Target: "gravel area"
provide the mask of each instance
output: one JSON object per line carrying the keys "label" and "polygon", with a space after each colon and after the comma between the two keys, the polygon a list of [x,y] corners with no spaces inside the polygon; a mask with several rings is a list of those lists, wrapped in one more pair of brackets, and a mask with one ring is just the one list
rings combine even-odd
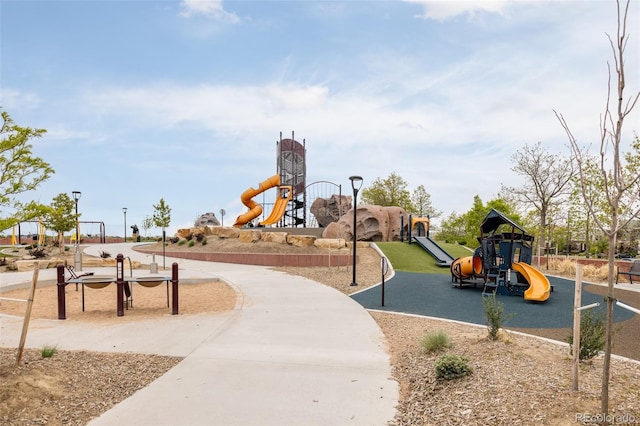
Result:
{"label": "gravel area", "polygon": [[[387,338],[394,376],[401,388],[401,396],[394,425],[511,425],[524,424],[569,425],[594,423],[600,410],[601,356],[580,365],[580,392],[571,391],[571,360],[567,346],[503,330],[498,341],[488,340],[486,328],[411,316],[377,312],[371,312]],[[0,425],[81,425],[148,384],[179,362],[179,358],[140,355],[58,351],[53,358],[42,358],[37,350],[26,351],[22,363],[15,367],[15,349],[0,349]],[[615,424],[640,424],[640,363],[615,358],[612,364],[610,394],[610,413]],[[347,293],[375,284],[381,280],[380,259],[374,249],[358,249],[360,261],[357,271],[358,287],[351,287],[352,271],[350,267],[322,268],[278,268],[286,272],[302,275]],[[435,361],[444,353],[466,356],[473,371],[470,376],[450,381],[440,381],[435,379]],[[426,354],[421,347],[423,336],[440,331],[447,333],[453,344],[443,353]],[[196,246],[189,249],[216,250],[213,241],[206,246]],[[252,243],[252,250],[259,250]]]}

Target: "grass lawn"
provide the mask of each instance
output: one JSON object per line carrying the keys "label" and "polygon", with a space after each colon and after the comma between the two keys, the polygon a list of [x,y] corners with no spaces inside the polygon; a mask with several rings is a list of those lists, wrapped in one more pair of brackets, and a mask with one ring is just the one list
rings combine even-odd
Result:
{"label": "grass lawn", "polygon": [[[434,273],[446,275],[450,274],[450,268],[437,265],[435,259],[417,243],[387,242],[378,242],[376,244],[387,257],[395,270],[406,272],[429,273]],[[471,256],[472,252],[468,249],[458,244],[454,244],[437,241],[437,244],[454,258]]]}

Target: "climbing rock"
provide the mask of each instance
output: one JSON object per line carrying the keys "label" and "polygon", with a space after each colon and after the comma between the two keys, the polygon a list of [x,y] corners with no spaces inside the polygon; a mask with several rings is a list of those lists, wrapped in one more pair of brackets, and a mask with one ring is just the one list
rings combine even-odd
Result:
{"label": "climbing rock", "polygon": [[[387,207],[371,205],[362,205],[357,206],[356,217],[357,221],[356,226],[356,232],[357,240],[362,241],[394,241],[400,239],[401,229],[401,221],[400,217],[404,216],[405,230],[408,223],[408,216],[405,210],[396,206]],[[322,238],[342,238],[348,241],[353,241],[353,209],[348,211],[336,222],[329,224],[322,234]]]}

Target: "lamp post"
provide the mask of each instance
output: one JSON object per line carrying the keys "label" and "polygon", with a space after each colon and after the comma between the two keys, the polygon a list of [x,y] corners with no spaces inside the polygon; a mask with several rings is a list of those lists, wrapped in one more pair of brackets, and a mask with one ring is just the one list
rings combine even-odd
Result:
{"label": "lamp post", "polygon": [[75,236],[75,244],[74,265],[74,269],[78,271],[82,271],[82,255],[79,249],[79,241],[80,237],[79,232],[79,223],[78,206],[78,202],[81,197],[81,191],[72,191],[72,196],[74,200],[75,204],[76,231]]}
{"label": "lamp post", "polygon": [[126,207],[122,208],[122,209],[124,216],[124,241],[126,244],[126,232],[127,234],[126,217],[127,209]]}
{"label": "lamp post", "polygon": [[353,268],[352,266],[353,277],[352,282],[349,286],[357,286],[356,275],[356,253],[357,241],[356,232],[357,210],[357,196],[358,192],[362,185],[363,179],[361,176],[350,176],[351,185],[353,190],[353,255]]}

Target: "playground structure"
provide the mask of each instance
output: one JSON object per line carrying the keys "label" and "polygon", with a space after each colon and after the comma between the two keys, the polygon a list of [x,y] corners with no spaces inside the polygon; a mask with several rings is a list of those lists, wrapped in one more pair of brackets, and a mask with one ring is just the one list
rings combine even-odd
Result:
{"label": "playground structure", "polygon": [[[441,247],[429,236],[430,218],[428,217],[414,217],[409,214],[409,222],[411,225],[408,229],[408,243],[416,242],[419,245],[433,257],[435,258],[437,266],[446,267],[450,267],[455,259]],[[404,230],[404,218],[402,217],[401,222],[402,231]],[[404,241],[404,233],[402,232],[401,237],[402,241]]]}
{"label": "playground structure", "polygon": [[260,183],[256,189],[250,187],[241,194],[241,202],[250,210],[238,216],[233,226],[240,227],[247,225],[251,226],[252,221],[263,213],[263,206],[256,202],[253,198],[272,188],[277,188],[278,194],[268,217],[258,223],[258,226],[268,226],[272,225],[287,226],[297,226],[306,224],[306,153],[305,140],[301,143],[295,141],[293,131],[291,139],[283,139],[281,132],[277,147],[278,154],[277,161],[278,173]]}
{"label": "playground structure", "polygon": [[[472,256],[456,258],[452,263],[451,268],[452,280],[458,283],[460,288],[466,285],[477,286],[477,279],[482,279],[484,285],[483,294],[495,293],[502,295],[514,295],[523,296],[525,300],[543,302],[548,299],[552,290],[548,279],[539,271],[531,265],[532,255],[533,236],[526,234],[525,230],[502,213],[492,208],[480,226],[479,246]],[[511,229],[507,232],[502,232],[505,228]]]}

